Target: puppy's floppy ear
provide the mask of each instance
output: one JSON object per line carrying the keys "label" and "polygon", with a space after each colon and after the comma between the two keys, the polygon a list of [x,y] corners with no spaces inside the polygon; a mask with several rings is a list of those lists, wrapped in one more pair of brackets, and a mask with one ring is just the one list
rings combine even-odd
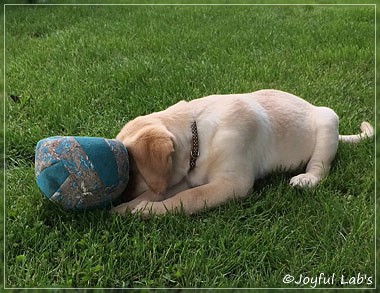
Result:
{"label": "puppy's floppy ear", "polygon": [[174,136],[164,128],[152,127],[148,127],[141,130],[133,145],[129,149],[131,153],[139,171],[151,190],[157,193],[165,193],[168,187],[169,182],[172,169],[172,155],[174,152]]}

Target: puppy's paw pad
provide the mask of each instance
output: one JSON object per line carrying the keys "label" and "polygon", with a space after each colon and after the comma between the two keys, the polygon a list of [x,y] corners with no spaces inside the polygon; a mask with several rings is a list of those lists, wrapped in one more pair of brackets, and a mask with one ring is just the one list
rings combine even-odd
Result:
{"label": "puppy's paw pad", "polygon": [[299,174],[301,175],[294,176],[290,181],[290,185],[294,187],[309,188],[315,187],[318,183],[320,180],[319,178],[311,174]]}

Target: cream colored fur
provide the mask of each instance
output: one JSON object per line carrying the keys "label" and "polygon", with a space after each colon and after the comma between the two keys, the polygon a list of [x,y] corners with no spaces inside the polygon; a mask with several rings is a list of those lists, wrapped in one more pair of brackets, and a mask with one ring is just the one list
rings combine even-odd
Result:
{"label": "cream colored fur", "polygon": [[[261,90],[253,93],[225,95],[214,95],[188,102],[182,101],[161,112],[139,117],[127,123],[117,136],[130,151],[133,182],[131,200],[114,208],[113,211],[122,214],[129,210],[133,213],[141,212],[144,216],[182,210],[188,214],[196,213],[207,207],[213,207],[223,203],[232,198],[245,197],[251,189],[256,179],[262,177],[275,170],[289,170],[305,166],[305,172],[290,179],[291,186],[314,187],[329,171],[337,150],[339,139],[345,142],[358,142],[363,138],[373,136],[373,127],[368,123],[363,121],[361,134],[348,136],[339,136],[338,128],[339,120],[334,111],[325,107],[317,107],[294,95],[276,90]],[[190,170],[189,164],[192,141],[191,124],[195,120],[198,127],[200,155],[194,169]]]}

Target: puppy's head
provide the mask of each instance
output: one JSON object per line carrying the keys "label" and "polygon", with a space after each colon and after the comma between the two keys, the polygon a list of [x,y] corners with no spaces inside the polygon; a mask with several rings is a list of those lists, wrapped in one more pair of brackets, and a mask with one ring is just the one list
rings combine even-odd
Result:
{"label": "puppy's head", "polygon": [[150,189],[155,192],[161,194],[166,192],[169,182],[172,169],[172,155],[174,152],[174,136],[161,124],[154,124],[143,125],[140,123],[133,123],[132,121],[125,126],[119,134],[117,138],[123,142],[126,146],[136,167]]}

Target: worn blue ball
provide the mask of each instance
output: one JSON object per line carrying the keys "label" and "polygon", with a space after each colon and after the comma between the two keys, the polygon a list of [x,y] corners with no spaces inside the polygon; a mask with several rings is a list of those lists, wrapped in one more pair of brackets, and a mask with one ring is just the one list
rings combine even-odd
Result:
{"label": "worn blue ball", "polygon": [[128,152],[124,145],[119,140],[94,137],[68,136],[58,136],[44,139],[39,141],[36,146],[35,165],[37,184],[46,197],[59,204],[64,208],[70,210],[81,210],[98,208],[110,206],[113,201],[124,191],[128,183],[129,177],[129,163]]}

